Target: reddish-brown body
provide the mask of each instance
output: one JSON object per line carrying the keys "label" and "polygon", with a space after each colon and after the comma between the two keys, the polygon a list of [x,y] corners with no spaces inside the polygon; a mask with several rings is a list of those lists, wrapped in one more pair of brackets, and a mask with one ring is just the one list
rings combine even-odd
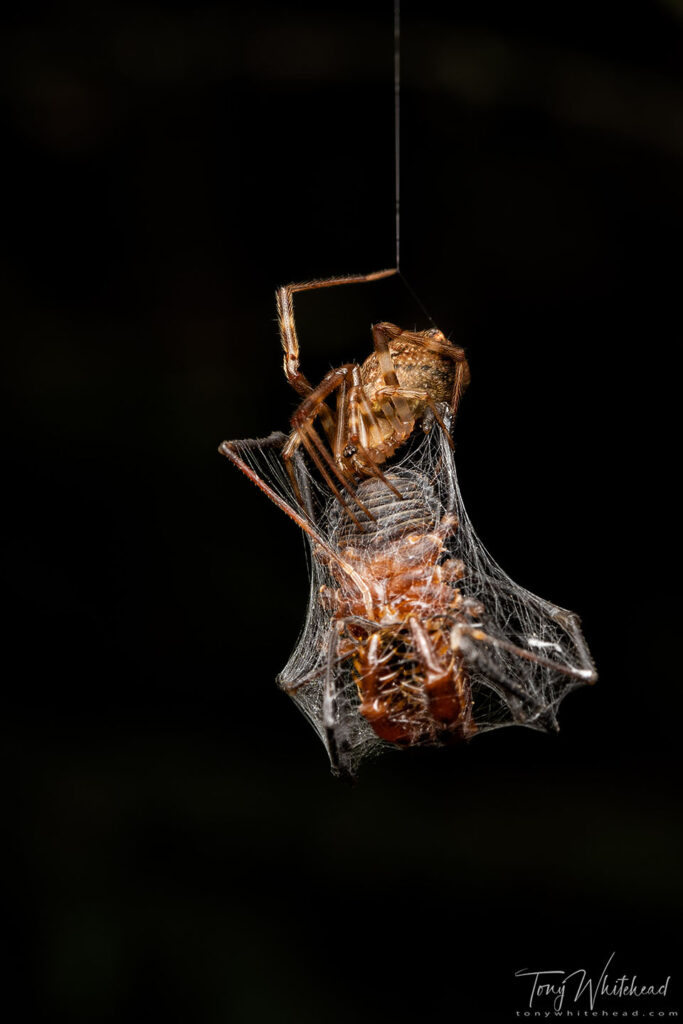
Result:
{"label": "reddish-brown body", "polygon": [[473,610],[455,586],[463,571],[460,562],[445,557],[444,538],[458,526],[453,516],[429,533],[411,533],[391,542],[346,548],[340,554],[365,582],[370,594],[370,603],[360,595],[350,578],[332,562],[330,566],[338,586],[324,589],[322,596],[331,612],[339,634],[339,657],[350,658],[360,700],[360,712],[381,739],[398,744],[414,744],[466,738],[477,730],[472,721],[472,702],[468,673],[457,642],[458,620],[464,620],[465,609]]}

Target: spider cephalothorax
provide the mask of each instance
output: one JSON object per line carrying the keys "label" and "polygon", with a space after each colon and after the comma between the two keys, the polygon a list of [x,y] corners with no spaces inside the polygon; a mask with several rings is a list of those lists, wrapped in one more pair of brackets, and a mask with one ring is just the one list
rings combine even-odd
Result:
{"label": "spider cephalothorax", "polygon": [[350,444],[358,449],[351,463],[352,469],[361,475],[373,475],[373,468],[367,464],[369,457],[374,464],[386,462],[408,438],[418,422],[427,423],[437,415],[436,406],[440,403],[456,404],[469,381],[469,371],[463,350],[449,342],[437,327],[421,332],[404,330],[390,323],[381,323],[373,327],[372,332],[375,349],[359,368],[360,385],[355,400],[357,408],[354,424],[349,414],[347,429]]}
{"label": "spider cephalothorax", "polygon": [[[386,322],[373,325],[372,332],[374,351],[362,364],[350,363],[329,371],[314,389],[299,370],[299,351],[293,315],[292,296],[297,291],[321,285],[318,281],[302,285],[289,285],[277,294],[282,339],[285,352],[284,367],[289,381],[304,398],[291,420],[292,431],[282,455],[287,463],[302,445],[338,499],[345,504],[340,488],[349,492],[356,506],[354,476],[384,478],[380,467],[406,442],[419,422],[427,425],[434,419],[443,427],[438,405],[446,401],[454,413],[469,379],[469,369],[463,349],[449,341],[440,330],[410,331]],[[336,393],[336,408],[332,409],[327,401]],[[323,441],[317,429],[318,419],[328,443]],[[385,276],[386,272],[366,278]]]}

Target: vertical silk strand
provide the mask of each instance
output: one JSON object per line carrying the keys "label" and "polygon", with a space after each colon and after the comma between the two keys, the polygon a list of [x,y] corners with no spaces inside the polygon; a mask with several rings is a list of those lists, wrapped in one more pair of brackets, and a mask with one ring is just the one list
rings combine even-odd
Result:
{"label": "vertical silk strand", "polygon": [[395,157],[395,239],[396,269],[400,272],[400,69],[400,0],[394,0],[394,113]]}

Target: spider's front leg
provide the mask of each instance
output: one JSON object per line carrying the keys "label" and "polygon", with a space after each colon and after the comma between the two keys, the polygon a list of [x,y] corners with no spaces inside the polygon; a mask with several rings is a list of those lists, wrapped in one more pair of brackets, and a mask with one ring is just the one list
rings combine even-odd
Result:
{"label": "spider's front leg", "polygon": [[438,328],[434,328],[415,338],[415,344],[445,359],[452,361],[454,365],[454,377],[450,401],[453,418],[457,412],[460,400],[470,381],[470,372],[464,349],[450,342]]}
{"label": "spider's front leg", "polygon": [[[372,282],[398,273],[396,267],[388,270],[362,275],[354,275],[289,284],[278,289],[276,293],[276,301],[280,337],[284,353],[284,372],[290,384],[305,401],[314,398],[316,409],[315,415],[319,415],[328,438],[331,442],[335,434],[335,423],[331,411],[324,402],[324,396],[334,390],[335,384],[325,393],[325,389],[330,373],[317,388],[313,387],[300,369],[300,349],[294,314],[293,297],[296,293],[341,285]],[[299,440],[306,448],[333,491],[343,505],[343,501],[320,463],[318,456],[313,454],[312,446],[317,448],[321,459],[327,463],[343,485],[350,491],[346,477],[336,469],[311,429],[306,430],[303,426],[306,416],[302,415],[298,426]],[[285,458],[289,458],[292,450],[288,446]]]}
{"label": "spider's front leg", "polygon": [[[358,508],[371,518],[374,517],[356,495],[354,487],[340,464],[340,449],[343,444],[343,424],[335,424],[324,400],[337,389],[341,395],[340,407],[345,408],[347,374],[354,369],[354,364],[348,364],[328,372],[319,385],[308,394],[291,419],[292,431],[283,449],[282,456],[291,478],[290,461],[299,447],[303,446],[332,492],[354,521],[359,525],[333,478],[347,491]],[[316,418],[324,411],[330,416],[330,424],[326,432],[333,447],[335,458],[330,454],[313,425]]]}
{"label": "spider's front leg", "polygon": [[[380,469],[378,463],[382,458],[382,453],[385,446],[385,435],[377,418],[362,382],[360,366],[354,365],[352,372],[352,384],[348,396],[348,402],[340,402],[338,421],[339,452],[343,450],[343,455],[356,463],[363,475],[373,476],[382,481],[400,500],[403,496]],[[385,413],[389,418],[392,414],[391,410],[385,409]]]}
{"label": "spider's front leg", "polygon": [[[469,368],[464,349],[450,342],[437,327],[423,332],[404,331],[389,323],[380,323],[373,327],[373,343],[385,388],[394,389],[383,393],[396,397],[390,398],[396,407],[399,418],[411,429],[414,423],[414,413],[405,393],[400,391],[395,360],[391,349],[392,343],[407,344],[417,349],[423,349],[429,354],[428,361],[437,372],[437,388],[431,396],[433,401],[449,400],[452,416],[456,414],[460,399],[470,380]],[[413,385],[413,390],[424,390],[416,380]],[[404,380],[404,389],[408,383]]]}
{"label": "spider's front leg", "polygon": [[424,390],[409,389],[401,386],[386,386],[378,388],[376,393],[378,397],[388,397],[395,401],[399,399],[403,401],[409,400],[415,403],[420,403],[428,408],[431,415],[441,428],[450,448],[455,448],[450,432],[438,410],[437,405],[430,393]]}
{"label": "spider's front leg", "polygon": [[292,387],[302,396],[308,396],[314,389],[300,369],[299,365],[300,355],[299,343],[294,316],[293,297],[295,293],[342,285],[373,282],[397,274],[397,267],[364,275],[352,275],[290,284],[277,289],[276,298],[280,336],[284,352],[284,372]]}

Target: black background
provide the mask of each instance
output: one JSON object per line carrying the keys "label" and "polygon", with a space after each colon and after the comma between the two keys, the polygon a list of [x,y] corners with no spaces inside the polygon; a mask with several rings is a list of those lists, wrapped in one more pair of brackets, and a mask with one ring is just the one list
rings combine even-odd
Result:
{"label": "black background", "polygon": [[[673,973],[666,1009],[681,1007],[673,931],[681,900],[676,773],[681,707],[674,555],[680,516],[674,498],[680,304],[683,13],[679,3],[403,5],[403,270],[433,318],[468,351],[473,377],[456,428],[461,487],[476,530],[508,574],[533,591],[580,613],[601,679],[565,700],[558,737],[516,728],[488,734],[461,750],[396,752],[366,766],[354,789],[333,780],[317,738],[273,681],[296,640],[308,594],[303,545],[296,529],[216,452],[218,441],[284,430],[297,400],[282,376],[272,291],[287,281],[377,269],[394,264],[392,14],[389,3],[292,6],[110,3],[25,6],[3,35],[7,111],[2,313],[11,423],[4,440],[9,578],[2,736],[8,853],[4,999],[21,998],[19,1019],[286,1022],[512,1020],[530,991],[513,973],[524,967],[600,970],[613,951],[615,969],[658,984]],[[333,365],[367,355],[373,319],[427,325],[405,291],[389,283],[303,295],[297,304],[304,370],[314,381]]]}

